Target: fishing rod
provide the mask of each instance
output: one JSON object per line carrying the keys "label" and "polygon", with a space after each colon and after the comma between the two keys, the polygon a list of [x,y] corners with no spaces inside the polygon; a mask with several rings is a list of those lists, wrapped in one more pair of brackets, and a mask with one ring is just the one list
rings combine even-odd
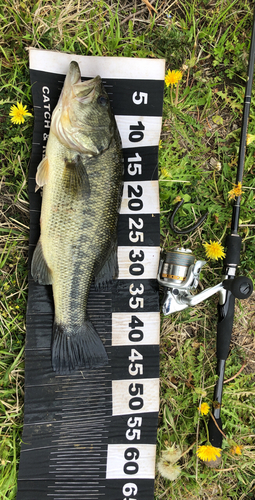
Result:
{"label": "fishing rod", "polygon": [[[251,280],[244,276],[236,276],[237,268],[240,262],[241,245],[242,241],[238,231],[241,199],[241,195],[236,195],[233,204],[231,230],[225,241],[226,254],[223,265],[223,277],[222,282],[195,295],[191,293],[197,288],[202,267],[207,263],[202,260],[195,261],[195,257],[190,249],[178,248],[161,255],[157,279],[164,290],[164,295],[162,309],[163,314],[167,315],[194,306],[215,294],[219,292],[217,334],[217,364],[216,371],[218,378],[215,386],[213,406],[208,426],[210,444],[221,449],[223,438],[221,416],[221,409],[225,367],[229,351],[234,319],[235,299],[247,299],[253,291],[253,285]],[[244,101],[236,181],[236,186],[242,186],[248,122],[251,100],[255,55],[255,11],[254,14],[248,68],[248,73]],[[170,217],[170,227],[176,234],[187,234],[199,226],[205,219],[207,215],[202,216],[194,226],[179,230],[174,226],[174,218],[183,201],[182,199]]]}
{"label": "fishing rod", "polygon": [[[235,197],[233,204],[231,228],[231,232],[226,238],[226,255],[224,263],[223,272],[225,283],[225,297],[220,297],[218,308],[217,341],[217,373],[218,377],[214,392],[214,402],[210,419],[208,425],[210,442],[214,446],[221,448],[222,444],[222,424],[220,415],[224,378],[225,364],[228,356],[232,332],[234,315],[235,302],[235,298],[239,298],[239,292],[244,293],[249,297],[252,292],[252,283],[249,283],[240,277],[235,278],[237,267],[240,262],[241,243],[242,243],[241,237],[238,232],[241,198],[241,194]],[[254,10],[250,50],[249,56],[248,71],[244,101],[243,106],[243,112],[236,181],[236,186],[242,186],[247,136],[248,121],[250,109],[255,57],[255,12]],[[239,290],[237,290],[238,284],[240,283]]]}

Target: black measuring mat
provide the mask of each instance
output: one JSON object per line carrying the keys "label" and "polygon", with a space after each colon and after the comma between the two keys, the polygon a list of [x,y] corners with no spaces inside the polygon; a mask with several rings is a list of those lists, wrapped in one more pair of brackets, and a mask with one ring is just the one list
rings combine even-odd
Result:
{"label": "black measuring mat", "polygon": [[[35,116],[32,152],[29,174],[30,223],[29,263],[39,236],[41,193],[35,191],[35,173],[44,153],[49,133],[52,112],[57,102],[70,61],[75,59],[79,64],[83,78],[91,78],[99,74],[109,95],[122,140],[124,163],[124,187],[118,225],[118,250],[119,276],[107,292],[97,292],[92,284],[88,304],[88,313],[107,350],[109,363],[106,367],[85,371],[77,370],[68,375],[56,375],[51,366],[51,338],[54,312],[51,286],[44,286],[34,282],[30,273],[27,312],[27,331],[25,357],[25,401],[24,424],[16,500],[73,500],[154,500],[156,441],[159,401],[159,300],[156,276],[159,258],[159,208],[157,163],[162,111],[165,67],[163,60],[91,57],[73,55],[30,48],[30,72]],[[134,262],[133,255],[140,257]]]}

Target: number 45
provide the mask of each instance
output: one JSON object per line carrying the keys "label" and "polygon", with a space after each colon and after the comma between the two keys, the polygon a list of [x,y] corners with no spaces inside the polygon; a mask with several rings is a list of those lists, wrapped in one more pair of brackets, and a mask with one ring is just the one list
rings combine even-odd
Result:
{"label": "number 45", "polygon": [[130,375],[135,376],[138,374],[142,375],[143,373],[143,364],[135,362],[138,360],[143,360],[143,355],[142,355],[135,349],[131,349],[131,354],[128,359],[131,361],[128,368]]}

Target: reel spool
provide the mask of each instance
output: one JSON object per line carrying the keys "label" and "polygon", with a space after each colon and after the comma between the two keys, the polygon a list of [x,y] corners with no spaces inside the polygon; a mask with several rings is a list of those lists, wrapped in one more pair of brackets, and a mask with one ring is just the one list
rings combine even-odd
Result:
{"label": "reel spool", "polygon": [[188,273],[189,268],[195,261],[195,257],[190,249],[177,248],[172,251],[166,253],[161,273],[161,278],[168,286],[181,284],[185,281]]}

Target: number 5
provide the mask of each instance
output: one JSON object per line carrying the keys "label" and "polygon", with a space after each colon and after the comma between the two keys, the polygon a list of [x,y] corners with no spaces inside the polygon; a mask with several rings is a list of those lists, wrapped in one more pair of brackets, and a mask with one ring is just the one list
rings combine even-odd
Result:
{"label": "number 5", "polygon": [[147,104],[148,102],[148,93],[140,92],[135,91],[133,94],[132,99],[134,103],[134,104],[139,105],[142,103]]}

